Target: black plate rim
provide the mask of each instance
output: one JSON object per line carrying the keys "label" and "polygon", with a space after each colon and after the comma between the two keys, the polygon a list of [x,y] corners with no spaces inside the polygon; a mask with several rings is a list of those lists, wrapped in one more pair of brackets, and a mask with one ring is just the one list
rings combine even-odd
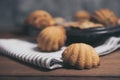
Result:
{"label": "black plate rim", "polygon": [[105,27],[93,28],[85,29],[71,28],[66,28],[67,34],[70,35],[76,36],[85,35],[95,35],[99,34],[97,35],[102,34],[109,34],[117,32],[120,32],[120,25],[113,27]]}

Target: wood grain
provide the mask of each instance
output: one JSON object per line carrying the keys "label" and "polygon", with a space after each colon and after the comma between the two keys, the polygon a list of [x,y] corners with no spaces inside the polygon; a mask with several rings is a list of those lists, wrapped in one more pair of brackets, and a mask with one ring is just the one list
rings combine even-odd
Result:
{"label": "wood grain", "polygon": [[89,70],[83,70],[67,69],[63,68],[59,69],[51,70],[52,71],[48,70],[34,66],[30,64],[25,63],[9,57],[4,55],[0,54],[0,76],[111,76],[116,77],[120,76],[120,51],[116,51],[116,52],[110,54],[102,57],[101,58],[100,57],[101,61],[100,67],[91,69]]}

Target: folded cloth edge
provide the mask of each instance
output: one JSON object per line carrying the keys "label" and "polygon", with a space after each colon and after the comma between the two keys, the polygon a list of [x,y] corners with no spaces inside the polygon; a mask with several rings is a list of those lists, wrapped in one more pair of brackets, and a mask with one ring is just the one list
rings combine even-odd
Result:
{"label": "folded cloth edge", "polygon": [[[37,66],[43,67],[43,68],[47,68],[47,69],[55,69],[55,68],[61,68],[61,67],[64,67],[62,66],[62,62],[63,62],[62,59],[60,57],[54,57],[54,58],[53,57],[43,57],[43,58],[40,58],[40,60],[42,60],[42,63],[40,63],[41,61],[38,60],[39,62],[37,62],[38,64],[36,64],[36,62],[34,61],[32,63],[30,62],[29,58],[27,58],[25,56],[23,56],[23,54],[20,56],[19,57],[17,56],[18,55],[11,51],[11,52],[10,52],[10,50],[8,49],[6,50],[5,47],[3,47],[4,44],[3,44],[3,42],[8,40],[17,40],[17,39],[7,39],[7,40],[6,39],[0,39],[0,51],[6,55],[11,56],[11,57],[16,58],[25,62],[28,62],[28,63],[34,64],[34,65],[37,65]],[[9,52],[11,53],[9,54]],[[24,57],[26,58],[24,59]],[[22,58],[21,57],[22,56]],[[28,56],[28,57],[30,57]],[[13,50],[14,51],[14,50]]]}

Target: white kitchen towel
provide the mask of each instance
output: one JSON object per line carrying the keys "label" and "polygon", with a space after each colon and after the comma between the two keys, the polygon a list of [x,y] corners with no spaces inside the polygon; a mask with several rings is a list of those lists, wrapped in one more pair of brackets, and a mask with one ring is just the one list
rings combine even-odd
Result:
{"label": "white kitchen towel", "polygon": [[[23,61],[26,62],[39,66],[45,68],[49,69],[53,69],[63,67],[63,62],[61,58],[61,55],[64,50],[67,47],[62,47],[61,50],[54,52],[40,52],[37,47],[37,44],[35,43],[30,42],[25,40],[15,39],[0,39],[0,50],[2,53],[12,57]],[[119,44],[120,38],[113,37],[109,39],[105,42],[106,43],[95,48],[97,52],[100,56],[103,55],[110,53],[115,50],[119,48],[120,46],[120,42]]]}
{"label": "white kitchen towel", "polygon": [[4,52],[2,53],[18,59],[29,63],[34,64],[38,66],[50,69],[58,68],[62,67],[62,62],[61,55],[65,48],[64,46],[61,50],[54,52],[41,52],[38,50],[37,49],[37,45],[38,44],[27,41],[18,39],[0,39],[0,51]]}

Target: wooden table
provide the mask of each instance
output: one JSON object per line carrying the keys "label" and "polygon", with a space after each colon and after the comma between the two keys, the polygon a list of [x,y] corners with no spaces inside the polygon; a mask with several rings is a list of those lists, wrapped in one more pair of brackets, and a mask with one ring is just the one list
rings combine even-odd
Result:
{"label": "wooden table", "polygon": [[[52,70],[48,70],[31,65],[20,61],[4,55],[0,53],[0,80],[22,80],[20,79],[27,80],[41,80],[45,79],[50,80],[57,80],[55,79],[62,80],[60,79],[65,80],[67,79],[72,80],[101,80],[101,79],[104,80],[120,80],[120,50],[118,50],[108,55],[100,57],[101,61],[100,67],[91,69],[89,70],[83,70],[67,69],[64,68]],[[11,38],[15,37],[15,35],[0,35],[0,38]]]}

